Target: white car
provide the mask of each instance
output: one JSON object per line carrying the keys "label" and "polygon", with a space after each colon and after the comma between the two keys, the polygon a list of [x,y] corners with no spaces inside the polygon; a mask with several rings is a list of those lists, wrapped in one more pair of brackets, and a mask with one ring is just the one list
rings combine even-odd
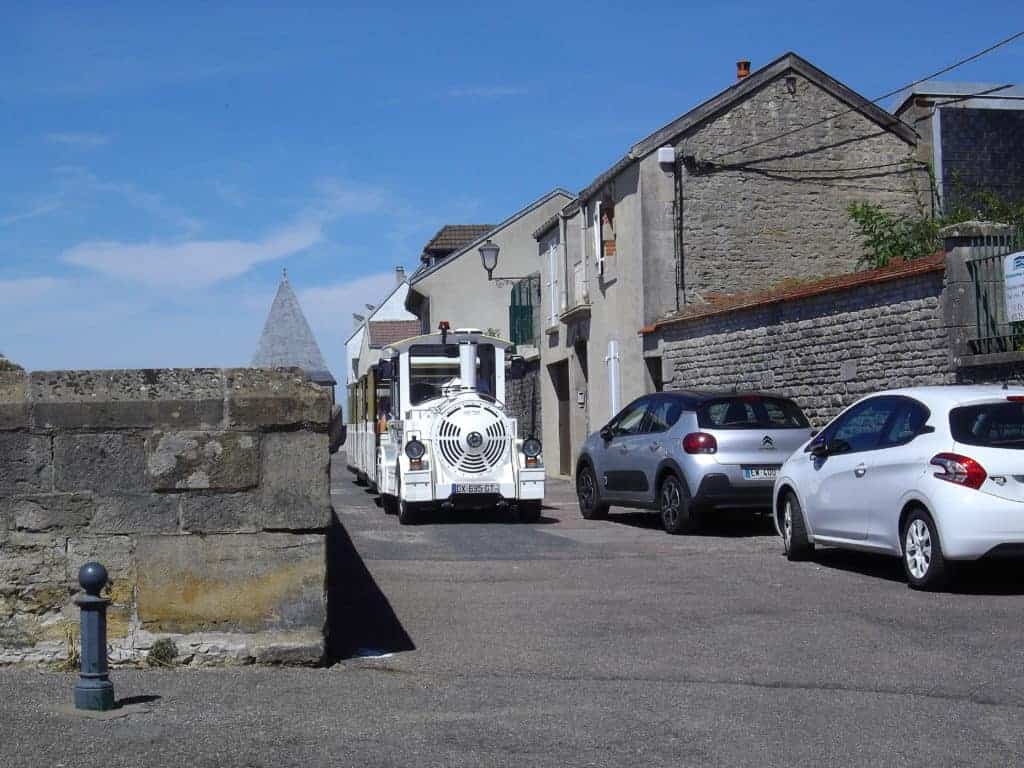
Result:
{"label": "white car", "polygon": [[774,518],[789,560],[806,559],[818,544],[900,556],[911,588],[939,589],[949,576],[950,561],[1024,555],[1024,389],[992,386],[913,387],[883,392],[861,399],[842,412],[784,463],[774,485]]}

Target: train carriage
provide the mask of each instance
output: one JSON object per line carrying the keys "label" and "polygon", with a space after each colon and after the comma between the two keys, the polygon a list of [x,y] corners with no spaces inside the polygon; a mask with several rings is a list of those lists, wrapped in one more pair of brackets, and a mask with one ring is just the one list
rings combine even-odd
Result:
{"label": "train carriage", "polygon": [[510,356],[512,344],[471,329],[450,330],[442,323],[440,332],[406,339],[385,349],[381,360],[350,388],[348,442],[350,469],[379,493],[385,509],[397,513],[403,525],[414,521],[419,512],[434,508],[476,510],[496,507],[508,510],[526,523],[539,520],[544,491],[544,472],[540,441],[535,436],[519,439],[517,420],[509,416],[504,405],[507,379],[522,376],[522,360]]}

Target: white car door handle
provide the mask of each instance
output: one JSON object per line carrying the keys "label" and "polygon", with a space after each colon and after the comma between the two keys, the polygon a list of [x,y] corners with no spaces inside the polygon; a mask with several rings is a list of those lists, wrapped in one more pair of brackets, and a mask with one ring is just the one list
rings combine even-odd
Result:
{"label": "white car door handle", "polygon": [[854,473],[857,478],[862,477],[866,474],[867,468],[865,464],[861,464],[854,468]]}

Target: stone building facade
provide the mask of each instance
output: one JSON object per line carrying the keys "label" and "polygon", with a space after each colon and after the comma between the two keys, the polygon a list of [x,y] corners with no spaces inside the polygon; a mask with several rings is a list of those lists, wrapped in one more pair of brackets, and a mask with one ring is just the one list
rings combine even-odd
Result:
{"label": "stone building facade", "polygon": [[546,445],[558,447],[560,461],[547,463],[552,474],[569,474],[582,441],[632,399],[663,387],[663,362],[659,348],[644,344],[640,330],[682,310],[728,294],[764,289],[791,278],[805,280],[857,270],[865,253],[846,212],[851,202],[870,201],[899,214],[921,210],[930,198],[928,173],[915,156],[916,134],[906,124],[791,52],[770,63],[635,144],[622,159],[599,176],[535,233],[545,287],[540,314],[548,320],[542,354],[541,390],[544,414],[561,414],[558,422],[545,421]]}

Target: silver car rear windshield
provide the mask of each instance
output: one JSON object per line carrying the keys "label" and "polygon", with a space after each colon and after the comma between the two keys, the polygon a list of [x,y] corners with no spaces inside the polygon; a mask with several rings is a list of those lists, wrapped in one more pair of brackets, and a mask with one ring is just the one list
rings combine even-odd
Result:
{"label": "silver car rear windshield", "polygon": [[958,407],[950,411],[949,418],[952,436],[958,442],[971,445],[1012,449],[1024,449],[1024,402],[1008,401]]}
{"label": "silver car rear windshield", "polygon": [[791,400],[757,395],[738,395],[731,397],[724,397],[704,402],[697,409],[698,421],[700,428],[717,429],[793,429],[809,427],[809,423],[797,404]]}

